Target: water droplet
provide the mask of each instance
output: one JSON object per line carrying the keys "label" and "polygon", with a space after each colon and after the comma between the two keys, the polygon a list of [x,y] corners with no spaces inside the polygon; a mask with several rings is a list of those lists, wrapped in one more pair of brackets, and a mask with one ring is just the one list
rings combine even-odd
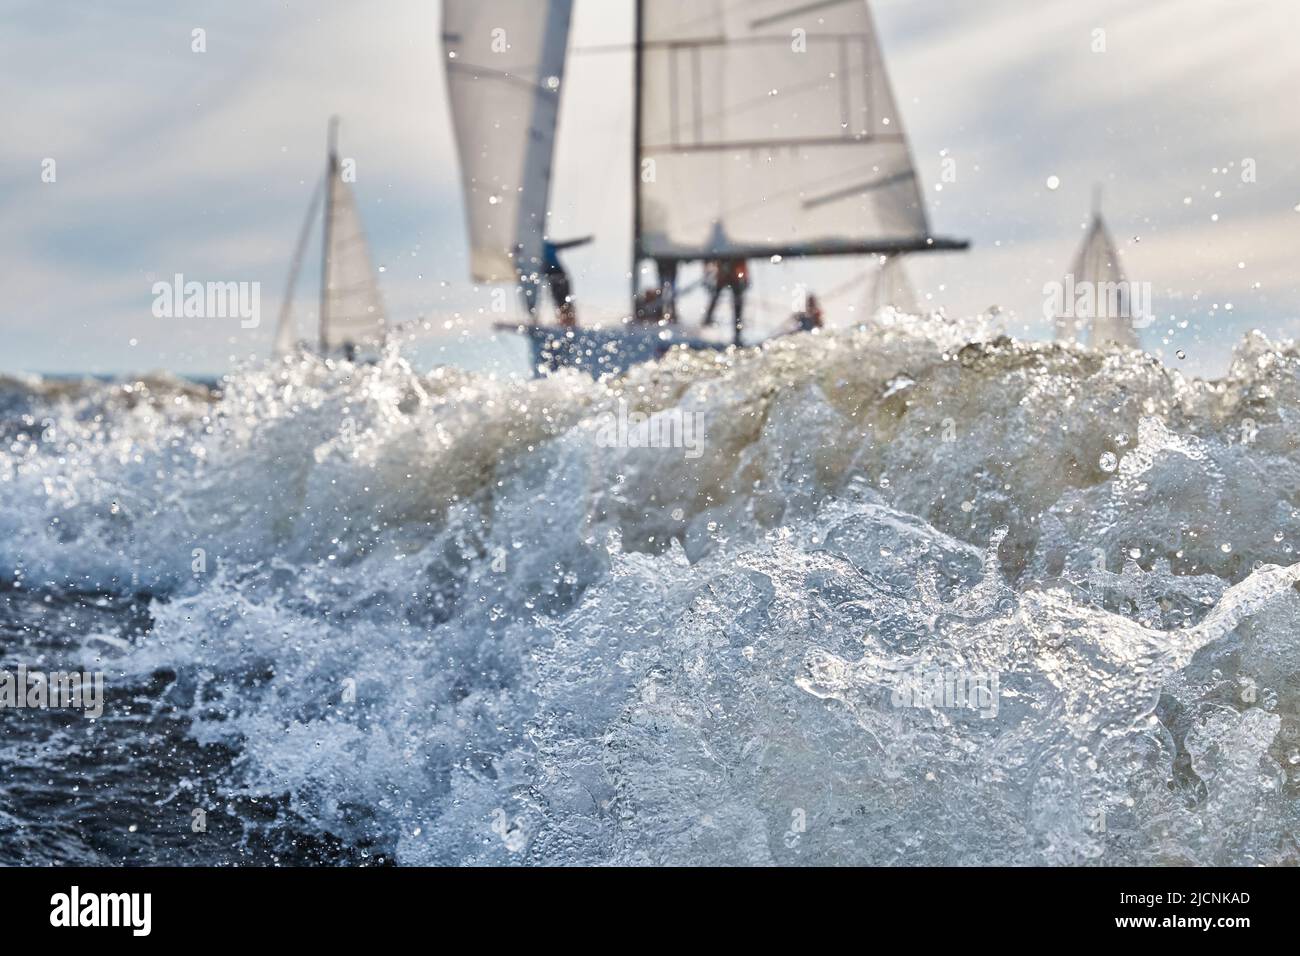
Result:
{"label": "water droplet", "polygon": [[1061,181],[1058,176],[1052,175],[1047,178],[1046,183],[1047,189],[1055,191],[1060,187]]}
{"label": "water droplet", "polygon": [[1098,463],[1100,468],[1107,473],[1114,472],[1118,464],[1118,460],[1115,454],[1109,451],[1102,454]]}

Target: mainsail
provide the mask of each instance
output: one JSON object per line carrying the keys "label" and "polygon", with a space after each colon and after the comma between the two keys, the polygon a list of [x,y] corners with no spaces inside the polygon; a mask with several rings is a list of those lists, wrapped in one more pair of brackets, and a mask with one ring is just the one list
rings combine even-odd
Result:
{"label": "mainsail", "polygon": [[638,37],[636,258],[685,259],[884,253],[933,248],[964,248],[964,243],[932,239],[909,149],[865,0],[747,0],[654,0],[638,4]]}
{"label": "mainsail", "polygon": [[1130,296],[1130,289],[1115,245],[1102,217],[1098,202],[1087,234],[1065,283],[1064,308],[1054,319],[1056,340],[1082,342],[1085,338],[1090,346],[1098,348],[1113,344],[1128,348],[1138,348],[1139,338],[1133,323],[1134,311]]}
{"label": "mainsail", "polygon": [[573,0],[444,0],[442,25],[452,117],[460,159],[471,247],[471,269],[475,280],[485,282],[514,282],[520,273],[535,272],[542,256],[560,92]]}

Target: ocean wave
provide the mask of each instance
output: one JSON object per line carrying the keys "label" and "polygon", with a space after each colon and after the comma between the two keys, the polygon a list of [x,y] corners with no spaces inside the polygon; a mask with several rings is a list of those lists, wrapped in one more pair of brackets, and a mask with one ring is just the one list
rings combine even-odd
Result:
{"label": "ocean wave", "polygon": [[[394,353],[373,367],[299,359],[232,372],[212,390],[181,382],[0,382],[0,586],[63,601],[139,600],[146,626],[85,635],[79,651],[125,687],[170,674],[162,695],[193,744],[235,754],[211,784],[225,800],[282,801],[299,824],[413,863],[1295,863],[1300,663],[1296,658],[1300,356],[1293,345],[1249,337],[1222,381],[1191,380],[1143,355],[1018,342],[971,322],[931,320],[785,338],[743,353],[678,354],[609,382],[566,373],[526,383],[445,368],[421,375]],[[699,451],[645,440],[654,431],[610,427],[632,418],[699,425]]]}

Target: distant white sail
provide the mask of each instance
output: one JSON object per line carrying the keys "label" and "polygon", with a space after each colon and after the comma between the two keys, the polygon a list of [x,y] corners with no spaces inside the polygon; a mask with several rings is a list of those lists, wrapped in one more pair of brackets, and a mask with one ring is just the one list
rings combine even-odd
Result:
{"label": "distant white sail", "polygon": [[332,163],[327,210],[325,268],[327,277],[322,304],[321,349],[327,353],[349,346],[360,348],[378,348],[385,338],[386,320],[375,272],[352,189],[341,177],[336,163]]}
{"label": "distant white sail", "polygon": [[520,271],[533,271],[541,258],[548,205],[556,126],[573,0],[443,0],[443,34],[452,117],[460,160],[471,247],[471,269],[475,280],[485,282],[514,281]]}
{"label": "distant white sail", "polygon": [[678,258],[884,252],[925,247],[929,228],[903,126],[890,87],[866,0],[653,0],[640,4],[641,82],[639,93],[639,256]]}
{"label": "distant white sail", "polygon": [[[1064,311],[1054,318],[1056,340],[1086,342],[1097,349],[1112,344],[1130,348],[1139,348],[1139,338],[1133,323],[1133,304],[1130,300],[1130,289],[1116,247],[1098,209],[1065,283]],[[1077,296],[1073,294],[1076,289],[1082,294]]]}
{"label": "distant white sail", "polygon": [[909,315],[920,315],[921,311],[916,295],[906,272],[901,255],[892,255],[883,257],[873,285],[870,290],[868,302],[868,317],[876,315],[881,309],[890,307]]}

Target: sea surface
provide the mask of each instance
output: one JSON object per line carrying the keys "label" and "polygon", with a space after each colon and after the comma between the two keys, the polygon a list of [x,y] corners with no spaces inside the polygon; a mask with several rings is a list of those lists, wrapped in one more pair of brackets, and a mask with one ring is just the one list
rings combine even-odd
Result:
{"label": "sea surface", "polygon": [[127,381],[0,379],[0,670],[102,672],[104,711],[10,706],[0,713],[0,863],[55,864],[1160,864],[1297,865],[1300,853],[1300,352],[1254,335],[1241,342],[1226,378],[1196,381],[1144,355],[1011,341],[983,322],[884,317],[867,329],[788,337],[743,354],[681,354],[606,384],[568,373],[530,382],[448,368],[420,374],[395,354],[370,367],[301,358],[237,371],[211,386],[163,377]]}

